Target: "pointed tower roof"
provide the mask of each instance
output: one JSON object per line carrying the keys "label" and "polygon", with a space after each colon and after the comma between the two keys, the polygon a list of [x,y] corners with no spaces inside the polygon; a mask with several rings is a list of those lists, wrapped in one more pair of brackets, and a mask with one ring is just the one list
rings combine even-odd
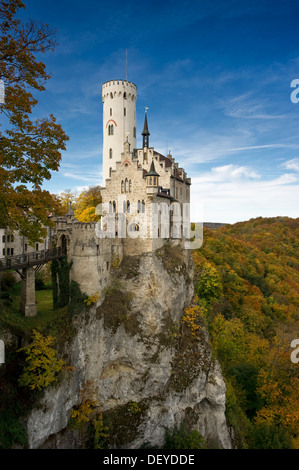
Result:
{"label": "pointed tower roof", "polygon": [[149,136],[150,134],[149,129],[148,131],[147,115],[147,111],[145,111],[144,127],[142,133],[143,136]]}
{"label": "pointed tower roof", "polygon": [[151,164],[150,171],[145,175],[148,176],[159,176],[157,177],[161,176],[156,172],[154,164],[154,160],[153,159]]}
{"label": "pointed tower roof", "polygon": [[71,203],[70,202],[69,207],[67,213],[64,215],[69,216],[73,217],[74,215],[74,211]]}

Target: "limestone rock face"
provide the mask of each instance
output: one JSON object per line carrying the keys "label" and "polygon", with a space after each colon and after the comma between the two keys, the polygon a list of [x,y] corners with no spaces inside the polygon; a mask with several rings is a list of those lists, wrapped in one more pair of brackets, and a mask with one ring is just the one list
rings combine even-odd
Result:
{"label": "limestone rock face", "polygon": [[[75,367],[75,371],[65,373],[57,385],[46,390],[39,406],[30,413],[27,424],[30,448],[80,448],[84,445],[76,432],[66,427],[74,407],[78,406],[84,397],[96,401],[102,414],[111,424],[112,448],[138,448],[145,444],[158,447],[163,445],[166,427],[170,429],[183,423],[189,429],[196,429],[209,441],[222,448],[231,448],[231,442],[225,418],[225,386],[219,365],[213,360],[206,330],[202,328],[200,341],[196,341],[179,327],[184,308],[190,305],[194,293],[192,275],[193,269],[191,252],[182,248],[166,246],[155,253],[148,253],[141,256],[124,258],[120,267],[115,267],[114,282],[101,297],[99,304],[74,317],[74,322],[77,332],[71,343],[64,346],[64,356],[67,363]],[[128,413],[132,402],[139,408],[137,413]]]}

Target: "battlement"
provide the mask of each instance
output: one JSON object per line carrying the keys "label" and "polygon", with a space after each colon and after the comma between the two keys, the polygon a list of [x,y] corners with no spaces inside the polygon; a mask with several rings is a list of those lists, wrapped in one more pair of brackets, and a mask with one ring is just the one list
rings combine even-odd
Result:
{"label": "battlement", "polygon": [[122,97],[125,98],[131,98],[133,101],[136,100],[137,94],[137,87],[134,83],[123,80],[112,80],[105,82],[102,86],[102,97],[103,101],[108,98]]}
{"label": "battlement", "polygon": [[97,222],[88,222],[86,223],[82,222],[78,222],[78,221],[74,223],[74,226],[75,230],[79,230],[84,231],[90,230],[95,231],[95,228],[97,224]]}

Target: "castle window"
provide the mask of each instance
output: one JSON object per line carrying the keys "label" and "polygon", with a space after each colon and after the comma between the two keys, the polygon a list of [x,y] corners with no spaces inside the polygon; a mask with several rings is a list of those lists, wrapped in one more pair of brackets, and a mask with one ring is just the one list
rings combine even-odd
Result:
{"label": "castle window", "polygon": [[3,235],[2,238],[2,242],[5,243],[5,235]]}
{"label": "castle window", "polygon": [[111,166],[109,169],[109,178],[111,178],[112,170]]}
{"label": "castle window", "polygon": [[37,242],[35,247],[36,249],[36,251],[38,251],[39,246]]}
{"label": "castle window", "polygon": [[124,193],[124,182],[122,179],[121,184],[121,193]]}
{"label": "castle window", "polygon": [[123,213],[126,213],[126,202],[124,199],[123,204]]}
{"label": "castle window", "polygon": [[113,124],[112,124],[108,126],[108,135],[113,135],[114,133],[114,128]]}
{"label": "castle window", "polygon": [[133,181],[129,180],[129,192],[133,191],[132,190],[132,182]]}
{"label": "castle window", "polygon": [[3,248],[2,253],[4,257],[5,255],[5,248]]}
{"label": "castle window", "polygon": [[152,177],[150,177],[150,179],[149,184],[152,185]]}
{"label": "castle window", "polygon": [[112,154],[113,154],[112,148],[110,148],[109,151],[109,158],[112,158]]}
{"label": "castle window", "polygon": [[117,202],[113,201],[113,213],[116,213],[116,203]]}
{"label": "castle window", "polygon": [[110,116],[112,116],[112,108],[110,108]]}
{"label": "castle window", "polygon": [[133,137],[136,138],[136,127],[134,127],[133,130]]}
{"label": "castle window", "polygon": [[126,108],[124,108],[124,116],[126,116]]}
{"label": "castle window", "polygon": [[156,177],[154,177],[153,180],[153,184],[156,185]]}
{"label": "castle window", "polygon": [[112,100],[113,98],[113,93],[111,91],[110,96]]}
{"label": "castle window", "polygon": [[142,201],[142,213],[146,212],[145,211],[145,203],[143,199]]}
{"label": "castle window", "polygon": [[125,193],[129,192],[128,191],[128,180],[126,177],[125,182]]}
{"label": "castle window", "polygon": [[125,91],[123,96],[125,100],[127,97],[126,92]]}
{"label": "castle window", "polygon": [[11,248],[11,256],[13,256],[14,252],[14,248]]}
{"label": "castle window", "polygon": [[130,213],[130,201],[127,201],[127,213]]}
{"label": "castle window", "polygon": [[137,207],[137,213],[140,213],[142,211],[140,210],[141,206],[140,200],[138,200]]}

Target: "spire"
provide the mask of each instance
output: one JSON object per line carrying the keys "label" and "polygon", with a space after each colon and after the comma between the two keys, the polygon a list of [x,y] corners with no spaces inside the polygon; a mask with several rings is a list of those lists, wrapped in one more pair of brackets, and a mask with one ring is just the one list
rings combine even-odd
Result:
{"label": "spire", "polygon": [[143,136],[143,148],[148,148],[149,141],[149,137],[150,133],[148,129],[147,116],[147,111],[148,107],[147,109],[146,107],[145,112],[144,126],[142,134]]}
{"label": "spire", "polygon": [[65,216],[74,217],[74,211],[71,203],[70,202],[69,207],[67,213],[66,212]]}
{"label": "spire", "polygon": [[158,176],[159,178],[159,174],[156,172],[154,164],[154,160],[152,160],[150,170],[147,174],[146,176]]}

